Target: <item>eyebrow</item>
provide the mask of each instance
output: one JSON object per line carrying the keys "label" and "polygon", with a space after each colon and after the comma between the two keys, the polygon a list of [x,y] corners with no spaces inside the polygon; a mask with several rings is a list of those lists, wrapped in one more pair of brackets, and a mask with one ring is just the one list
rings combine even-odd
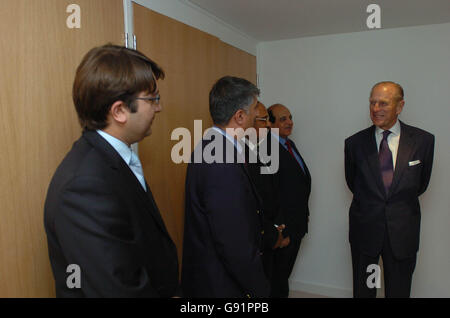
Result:
{"label": "eyebrow", "polygon": [[152,95],[158,96],[159,94],[159,90],[153,93],[149,92],[147,92],[147,94]]}

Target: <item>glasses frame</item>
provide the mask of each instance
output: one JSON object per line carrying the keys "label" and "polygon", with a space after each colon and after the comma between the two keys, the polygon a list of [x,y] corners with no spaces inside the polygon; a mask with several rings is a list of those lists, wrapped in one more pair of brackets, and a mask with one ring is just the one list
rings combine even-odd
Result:
{"label": "glasses frame", "polygon": [[153,103],[157,105],[159,105],[161,97],[162,96],[158,95],[155,97],[137,97],[134,99],[139,100],[151,101]]}
{"label": "glasses frame", "polygon": [[266,117],[256,117],[255,120],[266,122],[269,121],[269,116],[264,116]]}

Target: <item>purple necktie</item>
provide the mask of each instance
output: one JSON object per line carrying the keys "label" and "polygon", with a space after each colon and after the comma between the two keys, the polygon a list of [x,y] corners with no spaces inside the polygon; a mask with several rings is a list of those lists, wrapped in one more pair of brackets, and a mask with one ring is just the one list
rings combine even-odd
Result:
{"label": "purple necktie", "polygon": [[389,147],[387,140],[388,135],[391,133],[388,129],[383,132],[383,138],[380,145],[379,154],[379,158],[381,173],[386,193],[387,194],[389,193],[389,189],[392,183],[393,177],[393,161],[392,154]]}

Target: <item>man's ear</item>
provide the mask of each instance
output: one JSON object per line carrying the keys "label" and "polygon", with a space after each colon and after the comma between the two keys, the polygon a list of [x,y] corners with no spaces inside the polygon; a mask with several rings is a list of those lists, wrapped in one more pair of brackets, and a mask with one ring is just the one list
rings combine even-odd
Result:
{"label": "man's ear", "polygon": [[398,103],[397,108],[397,115],[398,115],[402,112],[405,102],[406,101],[402,100]]}
{"label": "man's ear", "polygon": [[123,101],[117,101],[112,104],[112,105],[110,109],[109,114],[112,120],[122,125],[126,123],[128,120],[129,115],[130,111]]}
{"label": "man's ear", "polygon": [[244,116],[248,114],[242,109],[239,109],[234,115],[233,117],[238,124],[241,125],[245,123],[245,122],[246,117]]}

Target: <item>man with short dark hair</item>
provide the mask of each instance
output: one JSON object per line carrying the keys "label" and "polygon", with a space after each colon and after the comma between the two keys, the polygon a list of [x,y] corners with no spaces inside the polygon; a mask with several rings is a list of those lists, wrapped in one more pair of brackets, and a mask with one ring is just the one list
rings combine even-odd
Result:
{"label": "man with short dark hair", "polygon": [[368,266],[378,264],[380,255],[383,261],[386,297],[410,297],[412,277],[416,263],[416,254],[419,248],[420,226],[420,209],[418,197],[425,192],[431,176],[434,148],[434,136],[426,131],[405,124],[397,119],[405,104],[403,88],[397,83],[385,81],[375,84],[370,93],[370,116],[374,125],[359,132],[345,140],[345,172],[347,184],[354,196],[349,213],[349,237],[352,255],[353,273],[353,297],[376,297],[376,289],[368,285],[368,277],[374,273]]}
{"label": "man with short dark hair", "polygon": [[[296,261],[302,238],[308,232],[309,210],[308,202],[311,189],[311,176],[308,168],[304,160],[295,144],[289,137],[291,135],[294,124],[291,113],[287,107],[281,104],[274,104],[268,110],[272,128],[271,133],[272,138],[275,138],[280,145],[279,150],[279,168],[276,176],[278,181],[277,192],[273,195],[278,196],[279,202],[279,211],[277,217],[277,224],[285,224],[285,228],[282,233],[285,238],[289,238],[290,242],[286,247],[275,250],[274,255],[273,268],[271,282],[271,297],[278,298],[287,298],[289,295],[289,284],[288,280]],[[277,134],[273,128],[278,128]]]}
{"label": "man with short dark hair", "polygon": [[[243,136],[244,131],[252,126],[255,118],[257,101],[259,91],[254,85],[245,79],[227,76],[218,80],[210,91],[210,111],[214,124],[194,151],[187,169],[186,182],[186,199],[182,279],[183,294],[188,297],[238,297],[242,298],[265,297],[269,296],[269,285],[264,273],[261,257],[263,231],[260,207],[261,203],[244,163],[243,145],[239,142]],[[200,162],[196,162],[195,154],[198,150],[203,157]]]}
{"label": "man with short dark hair", "polygon": [[[178,284],[178,264],[176,248],[166,229],[149,187],[145,180],[141,164],[137,155],[130,146],[151,134],[151,126],[156,114],[161,111],[160,97],[157,80],[164,78],[164,72],[158,65],[140,52],[113,45],[107,45],[89,50],[77,70],[73,87],[73,99],[83,131],[82,135],[75,143],[55,172],[49,187],[45,204],[44,219],[50,259],[55,279],[56,297],[171,297],[177,294]],[[79,284],[67,285],[67,268],[73,264],[79,269]]]}

